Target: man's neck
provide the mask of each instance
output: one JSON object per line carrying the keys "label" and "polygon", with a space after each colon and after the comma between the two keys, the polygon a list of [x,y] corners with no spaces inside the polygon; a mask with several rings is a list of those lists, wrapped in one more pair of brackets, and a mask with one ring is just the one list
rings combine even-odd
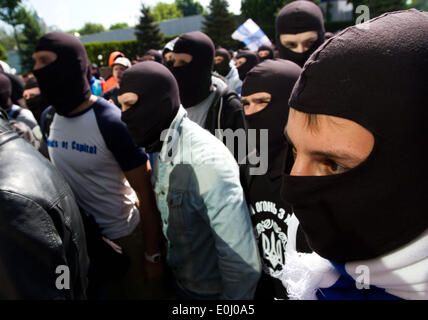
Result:
{"label": "man's neck", "polygon": [[96,102],[98,98],[96,96],[92,95],[91,96],[88,100],[85,101],[70,113],[66,116],[73,116],[82,112],[88,109]]}

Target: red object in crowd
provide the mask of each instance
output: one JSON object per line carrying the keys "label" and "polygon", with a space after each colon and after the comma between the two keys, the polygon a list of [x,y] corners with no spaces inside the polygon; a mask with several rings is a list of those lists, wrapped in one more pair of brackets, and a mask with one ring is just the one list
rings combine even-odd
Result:
{"label": "red object in crowd", "polygon": [[121,52],[117,51],[110,53],[109,62],[109,66],[111,67],[116,59],[119,57],[125,57],[125,55]]}
{"label": "red object in crowd", "polygon": [[110,90],[117,86],[118,85],[116,80],[113,76],[106,80],[103,87],[103,93],[105,93]]}

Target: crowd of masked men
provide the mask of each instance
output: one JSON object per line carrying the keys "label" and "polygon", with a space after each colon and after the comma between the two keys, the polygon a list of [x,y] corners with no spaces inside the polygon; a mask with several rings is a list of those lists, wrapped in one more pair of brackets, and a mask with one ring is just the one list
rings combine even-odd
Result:
{"label": "crowd of masked men", "polygon": [[98,67],[90,63],[82,43],[72,35],[56,32],[43,35],[35,46],[33,74],[23,79],[11,74],[9,66],[1,61],[0,96],[0,299],[135,300],[231,300],[428,299],[428,174],[425,168],[428,56],[428,12],[414,10],[392,12],[334,34],[326,33],[321,9],[310,1],[296,0],[285,6],[276,17],[276,38],[273,46],[262,46],[256,51],[245,49],[236,52],[219,47],[202,31],[183,34],[163,48],[155,48],[132,62],[122,52],[112,52],[109,63],[112,76],[104,80]]}

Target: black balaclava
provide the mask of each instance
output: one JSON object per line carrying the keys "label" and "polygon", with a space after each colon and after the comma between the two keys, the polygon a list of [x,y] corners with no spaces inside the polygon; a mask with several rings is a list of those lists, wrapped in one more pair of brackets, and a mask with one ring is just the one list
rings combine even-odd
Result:
{"label": "black balaclava", "polygon": [[230,60],[231,62],[231,57],[229,53],[226,49],[220,48],[216,50],[215,55],[216,57],[219,56],[224,58],[223,62],[214,65],[214,70],[218,72],[221,76],[226,77],[229,73],[231,71]]}
{"label": "black balaclava", "polygon": [[[301,68],[293,62],[279,59],[277,60],[267,60],[259,64],[248,73],[243,84],[242,91],[242,96],[244,97],[261,92],[266,92],[271,94],[271,101],[267,107],[259,112],[245,117],[249,128],[247,129],[255,129],[259,132],[263,129],[268,129],[269,171],[281,171],[283,164],[275,162],[276,158],[286,149],[288,145],[284,133],[284,129],[287,124],[289,112],[288,101],[294,86],[301,72]],[[260,153],[260,147],[258,144],[261,138],[257,136],[257,149]]]}
{"label": "black balaclava", "polygon": [[257,65],[258,65],[260,61],[258,55],[255,53],[251,51],[242,51],[236,56],[236,60],[240,59],[241,58],[246,58],[246,62],[238,68],[239,76],[242,82],[243,81],[244,81],[247,74],[247,73]]}
{"label": "black balaclava", "polygon": [[42,69],[34,70],[34,74],[38,81],[41,92],[46,99],[56,110],[58,114],[65,116],[71,112],[84,102],[90,98],[91,94],[88,78],[90,74],[90,65],[85,48],[81,42],[75,37],[66,33],[54,32],[43,36],[38,42],[35,51],[51,51],[57,54],[57,60]]}
{"label": "black balaclava", "polygon": [[163,64],[163,58],[162,54],[158,51],[154,49],[150,49],[152,50],[148,50],[145,54],[146,57],[148,55],[154,57],[155,61],[159,63]]}
{"label": "black balaclava", "polygon": [[269,51],[269,55],[263,58],[262,58],[259,56],[260,61],[262,62],[266,60],[273,59],[274,59],[274,51],[270,46],[264,45],[258,49],[258,52],[263,51]]}
{"label": "black balaclava", "polygon": [[121,83],[118,95],[130,92],[137,94],[139,98],[136,104],[130,109],[122,114],[122,119],[127,125],[133,139],[137,145],[145,148],[148,153],[160,152],[162,147],[162,142],[160,141],[161,133],[165,130],[169,128],[179,109],[180,105],[179,89],[176,80],[170,71],[163,65],[153,61],[146,61],[135,65],[126,71],[125,70]]}
{"label": "black balaclava", "polygon": [[206,99],[210,95],[212,82],[211,80],[212,74],[215,48],[214,44],[208,36],[201,32],[197,31],[184,34],[179,38],[174,47],[174,53],[185,53],[191,55],[194,59],[187,65],[173,68],[172,70],[174,75],[177,80],[179,87],[181,100],[185,108],[189,108],[194,106]]}
{"label": "black balaclava", "polygon": [[[48,107],[49,107],[49,104],[45,98],[42,94],[35,96],[25,101],[29,109],[37,120],[39,122],[42,114],[44,110]],[[27,82],[23,90],[27,90],[35,88],[39,88],[39,86],[36,78],[32,77]]]}
{"label": "black balaclava", "polygon": [[[91,73],[95,78],[99,80],[101,76],[100,71],[100,70],[97,64],[91,64]],[[92,73],[93,70],[97,71],[94,73]]]}
{"label": "black balaclava", "polygon": [[[323,14],[321,10],[317,5],[310,1],[302,0],[298,0],[286,5],[279,13],[276,19],[276,37],[277,45],[279,50],[280,58],[293,61],[303,68],[305,63],[313,52],[324,42],[325,31]],[[318,34],[318,40],[308,51],[301,53],[297,53],[283,46],[280,40],[280,35],[285,34],[297,34],[309,31],[316,31]]]}
{"label": "black balaclava", "polygon": [[412,9],[387,14],[371,20],[368,30],[350,27],[324,44],[309,60],[293,92],[290,102],[291,107],[304,113],[330,115],[354,121],[369,130],[375,136],[375,146],[370,156],[359,166],[343,174],[317,177],[285,176],[283,195],[286,200],[291,203],[312,248],[323,257],[337,263],[376,258],[404,246],[416,238],[428,228],[428,203],[426,198],[428,187],[428,172],[426,168],[426,121],[428,117],[427,79],[428,69],[428,13]]}
{"label": "black balaclava", "polygon": [[163,51],[162,57],[163,59],[163,64],[170,70],[172,70],[173,69],[174,61],[172,60],[167,61],[166,58],[166,54],[168,54],[168,53],[173,51],[168,48],[165,48]]}
{"label": "black balaclava", "polygon": [[12,107],[11,92],[12,94],[12,87],[10,79],[4,74],[0,72],[0,107],[4,109],[5,111],[9,111]]}
{"label": "black balaclava", "polygon": [[328,40],[334,36],[334,33],[330,32],[326,32],[325,35],[325,40]]}

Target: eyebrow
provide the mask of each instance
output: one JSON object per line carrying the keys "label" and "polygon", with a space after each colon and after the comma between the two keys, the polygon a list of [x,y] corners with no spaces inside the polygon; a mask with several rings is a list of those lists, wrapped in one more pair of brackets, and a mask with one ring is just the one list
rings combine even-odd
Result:
{"label": "eyebrow", "polygon": [[318,39],[317,36],[313,36],[309,38],[304,41],[316,41]]}
{"label": "eyebrow", "polygon": [[[355,155],[350,154],[337,151],[327,151],[313,150],[308,153],[312,156],[323,157],[333,159],[333,160],[350,161],[353,163],[360,163],[365,160],[364,159]],[[292,147],[292,148],[296,148],[295,147],[292,141],[287,132],[288,131],[285,131],[285,135],[288,142]]]}

